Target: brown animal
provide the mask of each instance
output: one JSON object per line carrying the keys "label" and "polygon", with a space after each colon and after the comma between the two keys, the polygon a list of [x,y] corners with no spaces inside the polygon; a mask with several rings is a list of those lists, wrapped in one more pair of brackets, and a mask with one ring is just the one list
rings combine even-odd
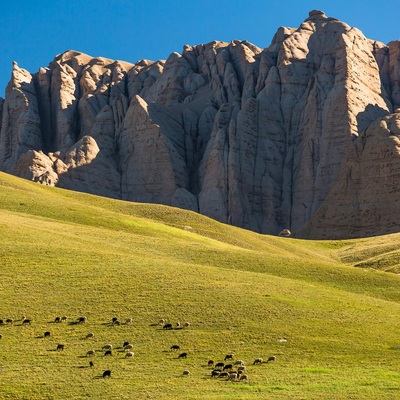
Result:
{"label": "brown animal", "polygon": [[275,356],[271,356],[267,359],[267,363],[270,362],[275,362],[276,361],[276,357]]}
{"label": "brown animal", "polygon": [[65,346],[63,345],[65,344],[58,344],[56,350],[59,351],[63,351]]}

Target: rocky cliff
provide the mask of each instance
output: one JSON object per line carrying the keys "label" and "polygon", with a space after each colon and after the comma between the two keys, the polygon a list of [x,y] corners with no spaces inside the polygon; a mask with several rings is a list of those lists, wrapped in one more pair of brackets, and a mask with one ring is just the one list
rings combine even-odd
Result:
{"label": "rocky cliff", "polygon": [[93,57],[74,51],[68,51],[58,56],[46,67],[33,74],[14,64],[5,100],[0,100],[0,170],[45,184],[133,201],[161,203],[193,210],[221,221],[264,233],[277,234],[286,227],[297,236],[313,238],[341,238],[380,234],[400,230],[397,214],[400,209],[400,114],[395,112],[400,106],[400,41],[385,44],[367,39],[359,30],[315,10],[298,28],[279,28],[269,47],[262,49],[246,41],[218,42],[184,47],[182,54],[172,53],[166,61],[141,61],[135,64]]}

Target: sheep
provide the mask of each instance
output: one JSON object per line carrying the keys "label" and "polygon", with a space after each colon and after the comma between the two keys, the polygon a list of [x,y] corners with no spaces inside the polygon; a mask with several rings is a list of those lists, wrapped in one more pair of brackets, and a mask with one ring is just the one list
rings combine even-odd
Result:
{"label": "sheep", "polygon": [[172,345],[170,348],[170,350],[174,351],[178,351],[180,348],[180,346],[178,345]]}
{"label": "sheep", "polygon": [[234,363],[234,365],[238,365],[243,366],[244,365],[244,361],[242,360],[236,360]]}
{"label": "sheep", "polygon": [[4,323],[3,319],[0,319],[0,325],[3,325]]}
{"label": "sheep", "polygon": [[65,346],[63,345],[65,344],[58,344],[56,350],[59,351],[63,351]]}
{"label": "sheep", "polygon": [[214,360],[210,360],[209,359],[208,364],[209,367],[214,365]]}
{"label": "sheep", "polygon": [[232,380],[236,380],[237,378],[237,374],[236,372],[232,372],[229,374],[229,378],[227,379]]}
{"label": "sheep", "polygon": [[178,358],[185,358],[186,360],[187,356],[187,353],[185,352],[180,354],[179,354]]}
{"label": "sheep", "polygon": [[217,376],[221,378],[225,377],[229,377],[229,373],[225,371],[223,372],[222,372]]}
{"label": "sheep", "polygon": [[86,354],[87,357],[92,356],[96,355],[95,354],[95,350],[89,350]]}
{"label": "sheep", "polygon": [[134,321],[133,320],[132,318],[128,318],[125,320],[125,324],[130,324]]}
{"label": "sheep", "polygon": [[57,316],[57,318],[56,316],[54,322],[57,323],[61,322],[61,317]]}
{"label": "sheep", "polygon": [[244,372],[246,370],[246,366],[239,366],[238,368],[238,372]]}
{"label": "sheep", "polygon": [[223,368],[225,364],[222,362],[220,362],[216,364],[215,367],[216,369],[221,368]]}
{"label": "sheep", "polygon": [[180,322],[176,322],[176,328],[180,328],[181,326]]}
{"label": "sheep", "polygon": [[113,347],[112,344],[106,344],[101,348],[104,350],[112,350]]}
{"label": "sheep", "polygon": [[64,316],[61,317],[61,322],[63,322],[67,321],[67,319],[68,317],[64,315]]}
{"label": "sheep", "polygon": [[158,322],[159,325],[164,325],[165,324],[165,320],[164,319],[160,319]]}
{"label": "sheep", "polygon": [[266,362],[268,363],[269,362],[275,362],[276,361],[276,357],[274,356],[270,356],[267,360]]}
{"label": "sheep", "polygon": [[94,363],[91,361],[90,360],[89,365],[90,367],[94,367]]}
{"label": "sheep", "polygon": [[112,350],[106,350],[104,354],[104,356],[112,356]]}
{"label": "sheep", "polygon": [[224,359],[224,361],[228,360],[229,359],[233,359],[233,354],[227,354]]}
{"label": "sheep", "polygon": [[50,337],[50,335],[51,335],[49,331],[45,331],[47,332],[44,332],[44,337]]}
{"label": "sheep", "polygon": [[129,351],[129,353],[128,351],[125,355],[125,357],[134,357],[134,352]]}
{"label": "sheep", "polygon": [[14,323],[14,319],[12,318],[8,318],[7,320],[6,318],[6,323],[9,324],[13,324]]}
{"label": "sheep", "polygon": [[115,320],[114,322],[113,320],[113,325],[116,326],[120,326],[120,324],[121,324],[119,320]]}
{"label": "sheep", "polygon": [[77,322],[80,323],[86,323],[87,321],[87,317],[85,316],[81,316],[77,318]]}
{"label": "sheep", "polygon": [[23,318],[22,324],[25,324],[23,325],[29,324],[30,325],[31,324],[31,320],[26,318],[24,320]]}
{"label": "sheep", "polygon": [[253,365],[259,364],[263,363],[263,359],[261,358],[256,358],[253,363]]}
{"label": "sheep", "polygon": [[111,370],[105,370],[102,375],[104,379],[105,378],[107,377],[110,378],[111,378]]}
{"label": "sheep", "polygon": [[284,337],[282,338],[280,338],[276,341],[279,343],[286,343],[287,341],[288,340]]}
{"label": "sheep", "polygon": [[0,335],[0,339],[4,338],[3,337],[1,333]]}
{"label": "sheep", "polygon": [[185,322],[184,325],[185,328],[187,328],[191,326],[191,323],[189,322]]}
{"label": "sheep", "polygon": [[229,370],[227,369],[232,370],[233,366],[232,364],[227,364],[223,367],[223,371],[227,370]]}
{"label": "sheep", "polygon": [[124,350],[132,350],[133,349],[133,345],[128,343],[125,347],[124,345]]}
{"label": "sheep", "polygon": [[172,324],[168,323],[169,324],[165,324],[163,327],[163,329],[168,330],[169,330],[173,329]]}
{"label": "sheep", "polygon": [[117,317],[113,317],[112,319],[112,323],[115,323],[113,322],[118,321],[118,318]]}
{"label": "sheep", "polygon": [[93,337],[95,336],[93,332],[89,332],[86,336],[87,339],[91,338],[95,338]]}
{"label": "sheep", "polygon": [[188,370],[184,370],[182,374],[183,376],[187,376],[190,375],[190,371]]}
{"label": "sheep", "polygon": [[247,380],[248,378],[246,374],[241,374],[239,379],[242,380]]}
{"label": "sheep", "polygon": [[220,375],[221,371],[218,369],[214,369],[211,373],[211,377],[216,377]]}
{"label": "sheep", "polygon": [[126,341],[124,342],[122,347],[124,347],[130,344],[128,341]]}

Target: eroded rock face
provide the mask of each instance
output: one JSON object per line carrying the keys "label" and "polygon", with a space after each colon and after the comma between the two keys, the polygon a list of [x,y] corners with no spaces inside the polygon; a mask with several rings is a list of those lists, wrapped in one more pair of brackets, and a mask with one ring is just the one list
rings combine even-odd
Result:
{"label": "eroded rock face", "polygon": [[[400,192],[385,179],[366,180],[363,174],[356,175],[357,168],[371,169],[390,154],[391,172],[381,169],[394,177],[397,163],[397,114],[390,114],[400,106],[400,41],[385,44],[366,39],[360,31],[314,9],[299,28],[279,28],[269,48],[261,49],[247,41],[217,42],[194,46],[185,45],[182,54],[174,53],[165,61],[142,60],[136,64],[89,56],[75,51],[69,51],[59,55],[45,68],[32,75],[15,64],[4,102],[0,101],[0,169],[45,184],[134,201],[161,203],[194,210],[224,222],[265,233],[278,234],[285,229],[298,236],[318,238],[360,236],[398,230],[397,223],[385,212],[382,197],[359,197],[372,182],[383,185],[394,197]],[[362,215],[355,212],[361,209],[374,211],[374,222],[368,225]],[[353,178],[344,191],[343,180],[351,168]],[[351,218],[342,210],[350,210],[359,216]]]}

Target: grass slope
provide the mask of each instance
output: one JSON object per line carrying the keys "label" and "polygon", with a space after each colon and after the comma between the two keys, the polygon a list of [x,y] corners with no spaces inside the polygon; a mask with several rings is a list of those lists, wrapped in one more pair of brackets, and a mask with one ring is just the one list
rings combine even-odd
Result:
{"label": "grass slope", "polygon": [[[218,223],[198,214],[158,205],[135,204],[46,187],[0,173],[0,319],[15,318],[14,325],[0,325],[0,399],[256,399],[395,399],[400,397],[399,335],[400,292],[398,276],[373,269],[398,272],[396,258],[400,248],[398,235],[357,240],[312,242],[266,236]],[[210,377],[211,369],[207,367],[207,360],[221,361],[229,352],[246,362],[248,381],[234,382]],[[166,331],[156,324],[161,317],[172,323],[190,321],[191,328]],[[125,340],[134,344],[134,359],[127,359],[120,348]],[[188,359],[180,359],[168,349],[176,343],[188,354]],[[122,320],[133,318],[133,324],[113,326],[109,323],[114,315]],[[266,358],[275,355],[278,361],[252,366],[256,357]],[[106,358],[101,348],[106,343],[114,344],[114,355]],[[66,314],[69,318],[66,323],[54,323],[54,317]],[[101,373],[107,369],[113,370],[111,379],[101,379]],[[87,315],[87,324],[73,323],[81,315]],[[33,320],[32,325],[22,325],[22,314]],[[65,351],[55,351],[58,343],[65,344]],[[89,359],[85,354],[96,349],[96,355]],[[94,339],[85,339],[88,332],[94,332]],[[189,376],[181,376],[184,369],[191,371]],[[43,337],[44,331],[51,331],[51,337]],[[281,337],[288,338],[286,343],[278,342]],[[88,367],[91,359],[95,367]]]}

